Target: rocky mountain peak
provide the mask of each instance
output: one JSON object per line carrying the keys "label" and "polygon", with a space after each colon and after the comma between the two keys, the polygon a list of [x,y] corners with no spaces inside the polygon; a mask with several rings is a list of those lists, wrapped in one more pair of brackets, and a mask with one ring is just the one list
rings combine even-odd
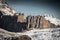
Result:
{"label": "rocky mountain peak", "polygon": [[45,19],[51,22],[51,23],[57,25],[55,26],[60,25],[60,19],[55,18],[57,17],[51,16],[45,16]]}
{"label": "rocky mountain peak", "polygon": [[8,4],[4,1],[6,0],[0,0],[0,4]]}
{"label": "rocky mountain peak", "polygon": [[4,15],[9,15],[13,16],[15,12],[15,10],[14,10],[8,6],[6,2],[4,0],[0,0],[0,10],[3,14]]}

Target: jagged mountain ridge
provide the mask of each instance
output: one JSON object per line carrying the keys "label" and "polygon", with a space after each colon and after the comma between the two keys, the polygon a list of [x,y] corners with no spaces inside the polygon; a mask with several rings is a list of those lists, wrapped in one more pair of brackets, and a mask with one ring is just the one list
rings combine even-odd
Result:
{"label": "jagged mountain ridge", "polygon": [[[14,25],[13,28],[14,30],[17,29],[17,23],[16,24],[12,23],[13,17],[11,17],[11,16],[14,16],[14,14],[16,13],[12,8],[9,7],[9,6],[6,4],[7,3],[1,0],[0,2],[0,10],[2,12],[2,14],[7,16],[7,15],[10,15],[10,18],[9,17],[6,17],[7,20],[9,20],[9,21],[6,21],[5,18],[3,18],[3,16],[2,17],[3,19],[2,19],[3,21],[2,21],[2,24],[4,24],[5,25],[5,27],[3,26],[4,28],[7,27],[6,30],[7,28],[12,28],[12,25]],[[39,26],[39,27],[43,27],[43,28],[51,28],[51,26],[54,28],[55,28],[55,26],[57,27],[58,25],[60,26],[60,19],[58,19],[54,17],[51,17],[47,15],[47,16],[44,15],[44,16],[41,17],[41,21],[43,26]],[[17,20],[17,19],[14,19],[14,20]],[[15,25],[16,25],[16,28],[15,28]],[[39,28],[36,26],[36,28]],[[10,25],[10,24],[12,24]],[[46,27],[46,26],[48,26]],[[45,17],[44,17],[45,16]],[[16,18],[16,17],[15,17]],[[12,19],[12,20],[11,20]],[[10,23],[11,22],[11,23]],[[7,24],[6,23],[7,23]],[[20,25],[20,24],[19,24]],[[6,26],[7,25],[7,26]],[[11,27],[10,27],[11,26]],[[44,26],[44,27],[43,26]],[[14,28],[15,28],[15,29]],[[11,29],[10,29],[11,30]]]}
{"label": "jagged mountain ridge", "polygon": [[0,1],[0,10],[3,14],[4,15],[14,15],[15,12],[16,14],[15,10],[14,10],[11,8],[9,6],[5,1],[1,0]]}
{"label": "jagged mountain ridge", "polygon": [[[16,14],[15,10],[14,10],[11,8],[9,6],[5,1],[6,0],[0,0],[0,10],[3,14],[4,15],[14,15],[15,12]],[[49,15],[45,16],[46,20],[47,20],[56,25],[60,25],[60,19],[54,18],[56,17],[48,16]]]}
{"label": "jagged mountain ridge", "polygon": [[[55,18],[57,17],[50,16],[46,15],[48,16],[45,15],[41,16],[43,15],[31,16],[31,15],[27,17],[28,27],[29,30],[29,26],[31,29],[36,28],[42,29],[49,28],[55,28],[60,27],[60,19]],[[32,26],[30,26],[30,25],[31,25]]]}
{"label": "jagged mountain ridge", "polygon": [[60,27],[60,19],[55,18],[57,17],[50,16],[46,15],[48,16],[45,16],[45,19],[49,21],[51,21],[49,22],[57,26],[58,24]]}

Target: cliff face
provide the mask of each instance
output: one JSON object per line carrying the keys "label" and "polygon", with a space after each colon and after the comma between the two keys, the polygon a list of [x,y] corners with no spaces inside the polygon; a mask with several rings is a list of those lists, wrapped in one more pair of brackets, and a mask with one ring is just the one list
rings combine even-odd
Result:
{"label": "cliff face", "polygon": [[44,29],[47,28],[52,28],[50,26],[50,22],[43,17],[41,17],[40,22],[40,26],[41,24]]}
{"label": "cliff face", "polygon": [[28,16],[27,19],[27,27],[28,29],[33,28],[39,28],[37,29],[41,28],[39,29],[51,28],[57,28],[59,24],[59,28],[60,27],[60,23],[59,19],[55,18],[48,16],[50,17],[46,16]]}
{"label": "cliff face", "polygon": [[26,30],[26,22],[23,21],[22,23],[21,20],[18,22],[18,16],[7,16],[9,15],[5,16],[7,15],[2,15],[0,22],[0,28],[2,28],[9,31],[16,32],[21,32],[23,30],[21,29]]}

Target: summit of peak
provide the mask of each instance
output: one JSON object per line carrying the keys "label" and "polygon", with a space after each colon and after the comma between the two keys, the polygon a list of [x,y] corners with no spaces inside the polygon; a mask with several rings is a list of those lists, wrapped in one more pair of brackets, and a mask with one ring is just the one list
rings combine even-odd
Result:
{"label": "summit of peak", "polygon": [[14,15],[14,13],[16,13],[14,9],[13,11],[13,9],[8,6],[10,5],[6,5],[8,4],[4,1],[6,0],[0,0],[0,11],[3,12],[3,15]]}

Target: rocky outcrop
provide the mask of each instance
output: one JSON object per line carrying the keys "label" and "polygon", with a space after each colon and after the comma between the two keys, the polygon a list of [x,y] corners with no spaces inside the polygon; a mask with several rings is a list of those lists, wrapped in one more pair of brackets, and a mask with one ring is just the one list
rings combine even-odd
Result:
{"label": "rocky outcrop", "polygon": [[20,35],[20,40],[32,40],[29,36],[25,35],[21,36]]}
{"label": "rocky outcrop", "polygon": [[13,37],[12,40],[32,40],[29,36],[25,35],[24,35],[17,37]]}
{"label": "rocky outcrop", "polygon": [[59,28],[60,22],[58,19],[52,17],[40,16],[41,15],[35,16],[30,16],[32,15],[29,16],[25,19],[27,19],[27,29],[29,30],[31,27],[33,29],[34,28],[38,29],[36,28],[40,29],[51,28],[57,28],[57,25]]}
{"label": "rocky outcrop", "polygon": [[43,29],[47,28],[51,28],[50,22],[43,17],[45,16],[41,17],[40,21],[40,25],[42,26],[39,26],[43,28]]}
{"label": "rocky outcrop", "polygon": [[[26,22],[22,21],[24,22],[20,22],[20,20],[18,23],[18,16],[10,16],[6,15],[8,16],[4,15],[3,15],[0,22],[0,28],[2,28],[9,31],[14,32],[20,32],[24,30],[26,30]],[[20,17],[21,17],[21,16],[20,15]]]}
{"label": "rocky outcrop", "polygon": [[[24,18],[24,14],[14,12],[16,11],[9,7],[9,6],[5,1],[1,0],[0,1],[0,28],[2,28],[9,31],[14,32],[21,32],[21,31],[26,29],[26,22],[24,21],[25,19]],[[17,16],[17,14],[18,14],[18,15]]]}
{"label": "rocky outcrop", "polygon": [[1,0],[0,1],[0,10],[3,14],[4,15],[11,15],[12,16],[16,13],[15,10],[14,10],[8,6],[8,5],[5,1]]}
{"label": "rocky outcrop", "polygon": [[6,30],[0,28],[0,40],[4,40],[2,39],[7,40],[31,40],[31,39],[28,35],[24,35],[18,34],[14,32],[10,32]]}
{"label": "rocky outcrop", "polygon": [[[4,40],[33,40],[28,35],[21,35],[17,37],[13,37],[13,36],[10,37],[11,36],[5,35],[6,37],[4,37],[4,35],[0,35],[1,37],[0,38],[2,40],[4,39]],[[2,38],[4,38],[2,39]],[[3,37],[2,37],[3,36]]]}

